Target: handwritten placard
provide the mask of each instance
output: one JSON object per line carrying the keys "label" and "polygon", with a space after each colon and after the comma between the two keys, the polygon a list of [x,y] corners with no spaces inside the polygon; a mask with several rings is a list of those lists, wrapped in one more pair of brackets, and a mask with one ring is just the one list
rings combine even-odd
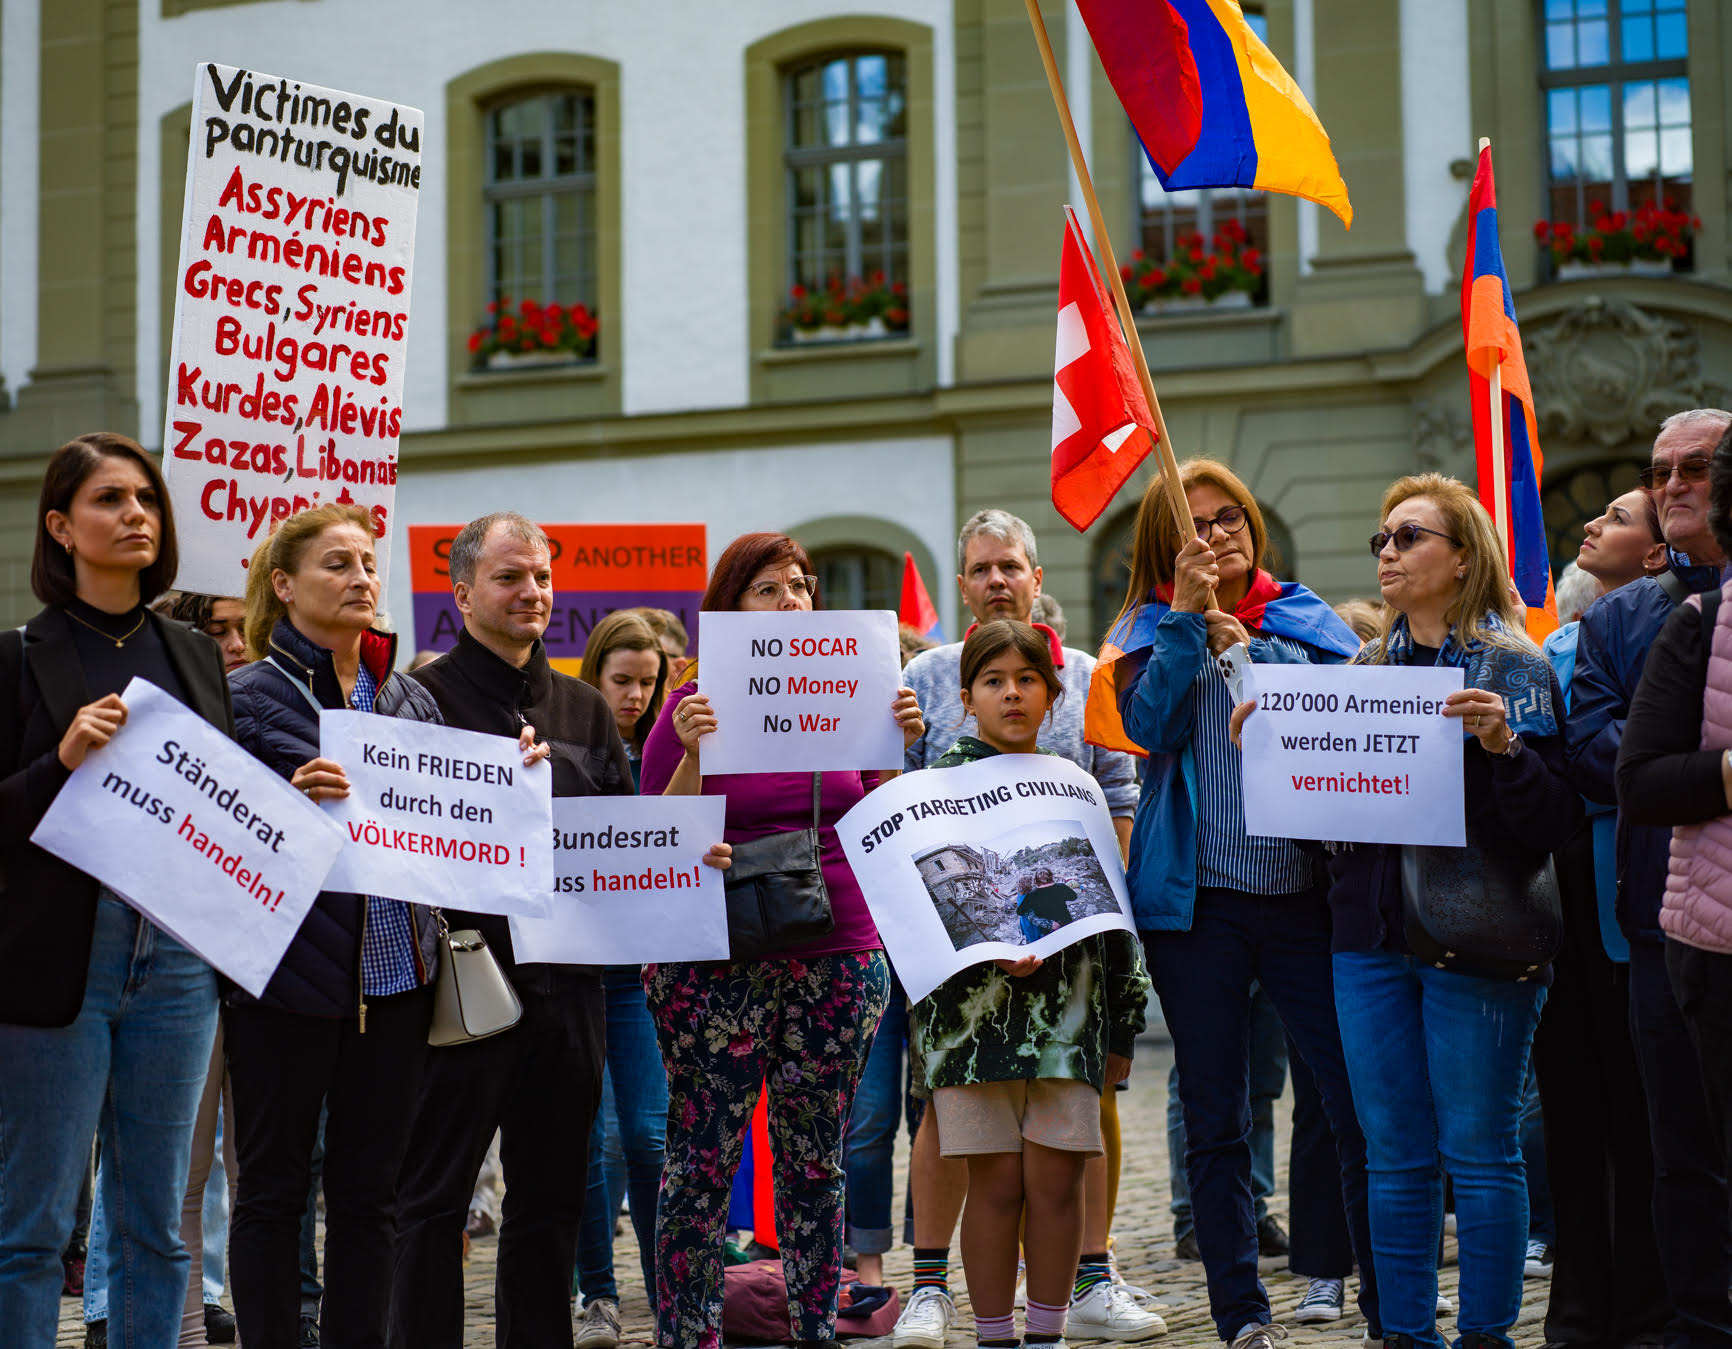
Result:
{"label": "handwritten placard", "polygon": [[164,472],[176,509],[182,589],[221,595],[244,594],[246,561],[275,524],[298,510],[331,501],[359,503],[373,516],[380,576],[388,569],[401,423],[410,285],[421,171],[423,114],[413,107],[211,62],[197,67],[166,409]]}

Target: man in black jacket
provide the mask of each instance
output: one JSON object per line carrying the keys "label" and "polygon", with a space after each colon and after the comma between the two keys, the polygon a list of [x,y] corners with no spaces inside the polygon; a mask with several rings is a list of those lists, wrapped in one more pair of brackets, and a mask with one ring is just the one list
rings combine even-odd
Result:
{"label": "man in black jacket", "polygon": [[[524,1008],[516,1027],[484,1041],[432,1049],[398,1189],[398,1230],[389,1333],[391,1349],[459,1349],[463,1341],[462,1241],[468,1205],[495,1129],[500,1130],[505,1191],[495,1289],[498,1342],[503,1346],[571,1343],[570,1299],[577,1235],[585,1193],[589,1134],[600,1096],[604,1051],[604,998],[597,968],[514,962],[507,918],[445,910],[450,928],[478,928],[507,973]],[[451,726],[516,738],[527,724],[550,746],[555,797],[632,794],[630,764],[610,711],[597,689],[551,669],[541,639],[551,616],[553,598],[548,540],[538,526],[518,514],[500,513],[473,520],[454,540],[448,560],[454,596],[465,623],[457,648],[415,672]]]}

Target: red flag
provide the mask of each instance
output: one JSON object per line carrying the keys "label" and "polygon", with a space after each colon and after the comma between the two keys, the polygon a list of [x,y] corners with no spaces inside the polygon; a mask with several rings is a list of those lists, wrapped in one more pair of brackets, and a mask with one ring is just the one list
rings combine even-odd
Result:
{"label": "red flag", "polygon": [[1073,209],[1066,206],[1067,227],[1061,266],[1056,347],[1052,443],[1052,502],[1060,514],[1078,530],[1087,530],[1156,443],[1154,423],[1108,292]]}
{"label": "red flag", "polygon": [[928,593],[911,552],[905,552],[899,611],[899,622],[911,626],[928,639],[942,643],[943,639],[940,616]]}

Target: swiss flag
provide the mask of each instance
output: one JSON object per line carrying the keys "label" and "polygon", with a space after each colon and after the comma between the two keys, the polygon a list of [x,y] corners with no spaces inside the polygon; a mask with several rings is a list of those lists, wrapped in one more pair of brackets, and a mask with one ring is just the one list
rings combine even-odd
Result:
{"label": "swiss flag", "polygon": [[1066,207],[1067,228],[1061,264],[1055,362],[1052,444],[1052,502],[1060,514],[1078,530],[1087,530],[1156,443],[1155,427],[1108,293],[1073,208]]}
{"label": "swiss flag", "polygon": [[919,572],[912,553],[905,551],[905,556],[899,610],[899,622],[911,626],[928,639],[942,643],[943,639],[940,617]]}

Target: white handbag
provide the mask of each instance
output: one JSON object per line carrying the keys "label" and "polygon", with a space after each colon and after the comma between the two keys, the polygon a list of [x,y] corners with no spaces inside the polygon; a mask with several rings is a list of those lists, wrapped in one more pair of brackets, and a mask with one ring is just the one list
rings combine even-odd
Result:
{"label": "white handbag", "polygon": [[451,931],[442,915],[438,916],[440,960],[434,987],[434,1007],[428,1037],[429,1046],[440,1047],[483,1039],[512,1028],[523,1015],[519,999],[480,932],[470,929]]}

